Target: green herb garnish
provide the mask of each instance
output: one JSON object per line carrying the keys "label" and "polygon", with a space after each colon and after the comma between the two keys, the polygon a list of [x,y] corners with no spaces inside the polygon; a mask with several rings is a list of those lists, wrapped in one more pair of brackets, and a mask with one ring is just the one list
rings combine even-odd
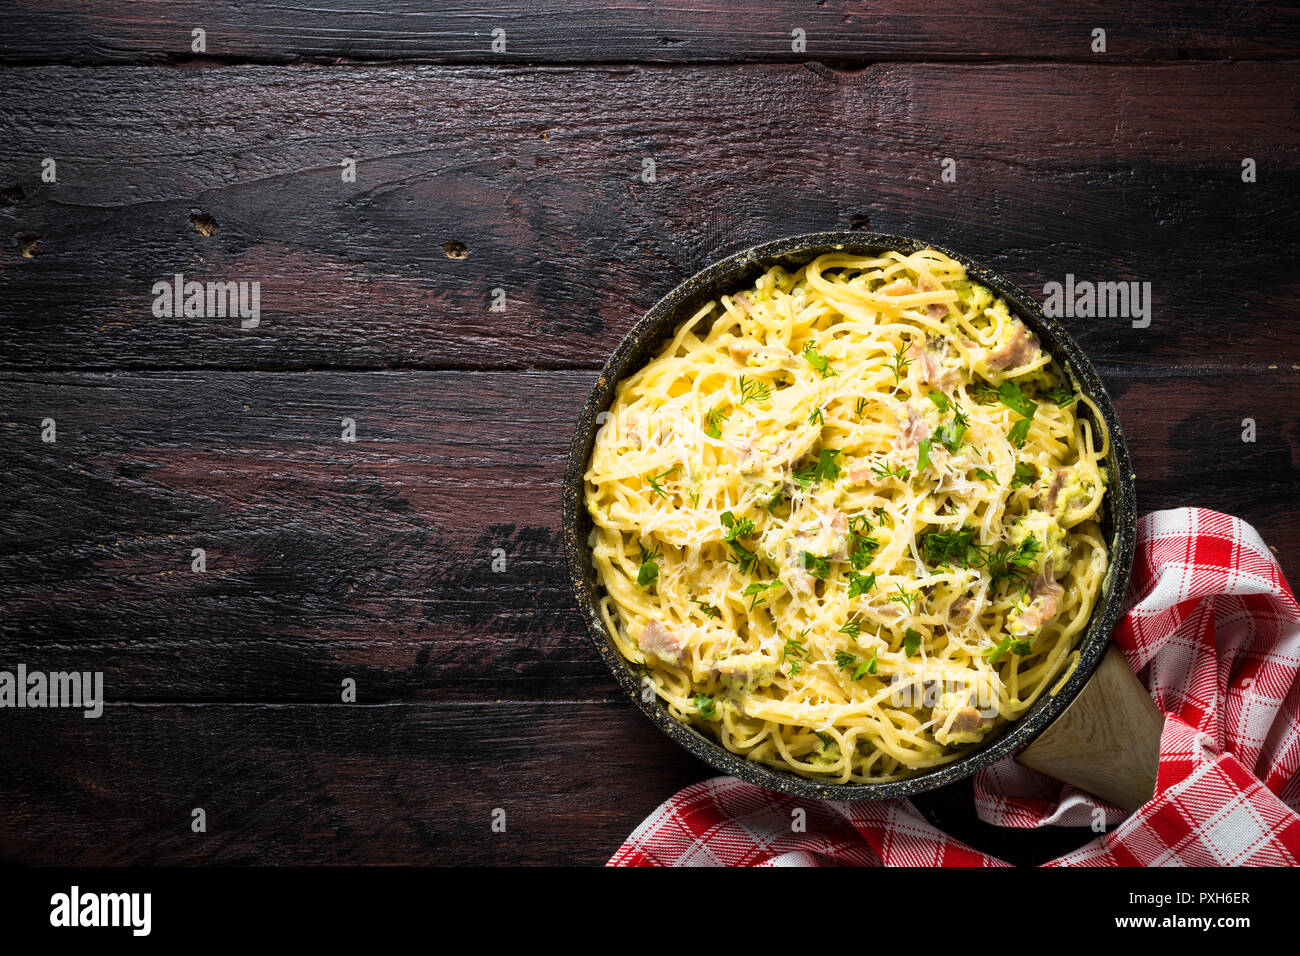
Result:
{"label": "green herb garnish", "polygon": [[660,483],[662,481],[671,476],[680,469],[680,464],[658,475],[648,477],[647,482],[653,491],[666,500],[669,496]]}
{"label": "green herb garnish", "polygon": [[731,540],[729,544],[732,554],[725,559],[730,563],[735,565],[741,573],[747,574],[753,572],[759,561],[758,555],[744,546],[739,541]]}
{"label": "green herb garnish", "polygon": [[823,379],[837,375],[836,371],[830,367],[826,358],[816,351],[815,342],[809,341],[802,352],[804,356]]}
{"label": "green herb garnish", "polygon": [[815,481],[822,480],[833,482],[840,476],[841,470],[835,459],[841,454],[841,449],[820,449],[817,462],[796,471],[794,475],[797,482],[804,488],[811,486]]}
{"label": "green herb garnish", "polygon": [[867,574],[856,573],[850,572],[848,576],[849,584],[849,598],[853,598],[866,593],[876,584],[876,577],[875,573]]}
{"label": "green herb garnish", "polygon": [[816,579],[825,580],[830,572],[829,562],[827,558],[814,556],[809,551],[800,551],[800,564]]}
{"label": "green herb garnish", "polygon": [[1017,447],[1022,447],[1027,439],[1028,432],[1037,408],[1037,404],[1028,399],[1018,385],[1011,381],[1004,381],[997,391],[1000,402],[1025,417],[1013,425],[1008,434],[1009,440]]}
{"label": "green herb garnish", "polygon": [[851,680],[856,681],[866,674],[875,674],[877,669],[877,652],[873,651],[873,654],[870,660],[861,662],[854,670],[851,676]]}
{"label": "green herb garnish", "polygon": [[731,542],[740,537],[748,537],[754,534],[754,524],[752,519],[738,520],[731,511],[726,511],[720,514],[720,522],[726,531],[725,540]]}
{"label": "green herb garnish", "polygon": [[1012,489],[1031,484],[1037,481],[1038,473],[1034,466],[1027,463],[1017,463],[1011,485]]}
{"label": "green herb garnish", "polygon": [[638,571],[637,580],[638,585],[647,589],[653,586],[657,583],[659,572],[657,561],[660,553],[647,550],[644,546],[640,546],[640,566]]}
{"label": "green herb garnish", "polygon": [[740,406],[752,401],[765,401],[770,399],[771,391],[767,384],[752,379],[748,379],[742,374],[738,379],[741,393]]}
{"label": "green herb garnish", "polygon": [[728,414],[722,408],[715,408],[706,413],[706,424],[704,428],[705,434],[715,439],[721,439],[721,425],[728,418]]}
{"label": "green herb garnish", "polygon": [[916,470],[919,472],[924,469],[930,462],[930,453],[932,446],[932,440],[929,438],[924,438],[918,444],[918,454]]}
{"label": "green herb garnish", "polygon": [[887,466],[885,462],[881,461],[872,463],[871,467],[873,473],[877,479],[882,480],[886,478],[893,477],[903,480],[907,480],[910,476],[910,471],[905,467],[900,465],[892,468]]}
{"label": "green herb garnish", "polygon": [[1026,656],[1032,653],[1031,642],[1009,635],[1000,642],[996,648],[985,651],[991,665],[996,665],[1001,658],[1009,651],[1019,656]]}
{"label": "green herb garnish", "polygon": [[960,529],[931,532],[922,536],[920,543],[923,559],[931,565],[955,564],[963,567],[968,567],[980,564],[981,550],[974,541],[975,529],[971,528]]}
{"label": "green herb garnish", "polygon": [[913,361],[905,356],[907,346],[900,345],[897,350],[896,354],[888,366],[894,374],[896,386],[901,383],[901,379],[905,371]]}
{"label": "green herb garnish", "polygon": [[897,594],[890,597],[890,601],[902,603],[906,607],[909,614],[913,613],[913,606],[918,596],[918,592],[909,592],[904,589],[901,584],[896,584]]}
{"label": "green herb garnish", "polygon": [[692,599],[692,603],[696,604],[700,607],[707,617],[712,618],[720,619],[722,615],[721,611],[717,606],[698,599]]}
{"label": "green herb garnish", "polygon": [[755,582],[748,585],[742,592],[742,596],[752,598],[748,609],[752,612],[756,606],[765,600],[767,591],[776,587],[781,586],[782,582],[778,579],[770,582]]}

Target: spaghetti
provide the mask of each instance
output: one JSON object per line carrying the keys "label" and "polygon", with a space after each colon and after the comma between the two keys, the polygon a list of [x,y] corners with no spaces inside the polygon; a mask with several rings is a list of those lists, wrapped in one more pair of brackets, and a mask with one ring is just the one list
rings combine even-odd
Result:
{"label": "spaghetti", "polygon": [[599,610],[617,647],[674,715],[752,760],[832,783],[889,781],[954,760],[1053,688],[1092,612],[1108,564],[1097,517],[1104,498],[1108,436],[1095,434],[1078,404],[1093,407],[1006,304],[943,253],[928,249],[909,255],[823,255],[795,273],[774,266],[749,289],[719,298],[685,321],[651,361],[621,383],[595,441],[585,477],[593,560],[603,590]]}

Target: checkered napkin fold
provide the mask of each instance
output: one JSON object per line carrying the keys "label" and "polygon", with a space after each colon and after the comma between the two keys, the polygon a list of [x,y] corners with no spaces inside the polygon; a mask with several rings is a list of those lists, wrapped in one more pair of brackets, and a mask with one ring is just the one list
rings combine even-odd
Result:
{"label": "checkered napkin fold", "polygon": [[[1300,857],[1300,609],[1274,557],[1253,527],[1231,516],[1204,509],[1189,508],[1151,513],[1139,521],[1136,559],[1123,616],[1113,638],[1166,716],[1155,795],[1130,815],[1018,764],[1010,757],[979,773],[975,782],[977,812],[986,822],[1011,827],[1088,826],[1105,814],[1107,825],[1100,837],[1046,865],[1296,865]],[[817,802],[782,796],[726,776],[689,786],[663,804],[633,832],[608,865],[1007,865],[934,828],[909,801]],[[806,832],[792,833],[793,809],[806,810]]]}

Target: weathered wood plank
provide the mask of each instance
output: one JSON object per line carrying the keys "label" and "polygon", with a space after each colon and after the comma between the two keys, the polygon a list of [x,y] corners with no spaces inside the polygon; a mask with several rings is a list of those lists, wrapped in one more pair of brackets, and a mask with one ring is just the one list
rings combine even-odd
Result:
{"label": "weathered wood plank", "polygon": [[[193,28],[206,30],[206,56],[271,61],[397,58],[449,62],[580,62],[603,61],[708,62],[978,57],[1122,60],[1185,57],[1274,57],[1300,54],[1300,29],[1295,10],[1286,4],[1240,4],[1217,0],[1195,0],[1174,6],[1148,0],[1123,5],[1091,0],[1051,6],[1002,2],[870,3],[828,0],[813,5],[787,0],[695,0],[647,5],[573,0],[472,0],[426,4],[408,0],[361,8],[352,0],[323,0],[305,8],[258,1],[231,5],[202,0],[148,0],[125,6],[107,3],[58,4],[21,0],[7,13],[6,34],[0,41],[0,59],[16,62],[34,59],[92,63],[124,63],[193,57]],[[1093,53],[1093,29],[1106,29],[1105,53]],[[505,50],[492,47],[496,29],[504,30]],[[804,30],[805,47],[795,46],[794,29]]]}
{"label": "weathered wood plank", "polygon": [[[114,705],[96,720],[63,710],[13,710],[0,725],[0,851],[16,861],[39,864],[117,865],[130,864],[602,864],[651,809],[681,787],[713,773],[665,737],[629,704],[510,703],[365,706]],[[206,811],[207,833],[191,831],[193,809]],[[492,831],[494,810],[504,810],[505,832]]]}
{"label": "weathered wood plank", "polygon": [[[465,67],[12,69],[0,115],[7,133],[0,168],[0,368],[497,368],[594,366],[656,298],[718,255],[782,234],[866,225],[950,245],[998,268],[1035,293],[1066,278],[1151,282],[1152,328],[1136,330],[1127,318],[1073,319],[1069,324],[1096,359],[1108,364],[1300,362],[1300,323],[1290,321],[1299,289],[1293,270],[1276,268],[1300,246],[1300,68],[1293,63],[1157,66],[879,66],[854,74],[796,65],[701,68],[482,69]],[[155,317],[153,285],[178,273],[191,280],[260,282],[261,326],[242,331],[238,319]],[[46,156],[57,161],[58,183],[39,181]],[[340,161],[357,158],[357,182],[343,182]],[[956,161],[956,183],[940,182],[944,157]],[[1242,183],[1241,162],[1258,163],[1258,182]],[[505,291],[506,312],[489,312],[495,288]],[[215,234],[199,234],[195,214],[212,217]],[[655,161],[655,183],[640,179],[647,158]],[[458,241],[468,255],[451,258],[445,246]]]}
{"label": "weathered wood plank", "polygon": [[[451,372],[42,374],[0,376],[0,438],[7,479],[0,494],[6,519],[0,532],[0,637],[11,659],[39,669],[103,669],[110,700],[336,701],[344,678],[356,679],[361,700],[610,699],[618,692],[585,633],[569,591],[560,546],[560,484],[569,438],[594,372],[470,373]],[[1106,370],[1134,457],[1141,510],[1196,504],[1231,512],[1255,523],[1293,581],[1300,580],[1299,374],[1294,368],[1210,370]],[[40,442],[40,422],[55,420],[58,442]],[[343,417],[356,420],[356,443],[340,441]],[[191,571],[193,547],[206,549],[206,572]],[[1242,419],[1256,421],[1256,442],[1242,443]],[[505,571],[491,570],[496,547],[505,553]]]}

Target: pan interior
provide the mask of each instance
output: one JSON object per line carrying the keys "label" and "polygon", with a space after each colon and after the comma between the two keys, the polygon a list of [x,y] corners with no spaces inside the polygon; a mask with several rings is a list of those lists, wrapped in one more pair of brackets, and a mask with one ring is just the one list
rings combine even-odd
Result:
{"label": "pan interior", "polygon": [[[678,744],[716,769],[772,790],[795,795],[834,800],[883,799],[919,793],[959,780],[1025,746],[1065,708],[1090,678],[1100,660],[1120,612],[1133,559],[1136,507],[1130,458],[1113,406],[1094,367],[1062,326],[1044,313],[1038,303],[1009,280],[957,253],[915,239],[870,233],[821,233],[780,239],[742,251],[705,268],[666,295],[636,324],[606,364],[583,411],[570,451],[563,492],[565,554],[578,603],[599,653],[635,704]],[[1110,565],[1091,619],[1076,647],[1081,655],[1074,671],[1055,696],[1043,695],[1021,717],[952,762],[898,781],[866,784],[827,784],[739,757],[689,725],[676,721],[656,697],[645,701],[635,669],[617,652],[595,608],[600,589],[587,544],[592,525],[583,502],[583,476],[599,424],[597,416],[611,405],[616,383],[643,366],[683,320],[717,296],[745,287],[774,264],[794,271],[828,251],[875,256],[890,249],[906,254],[932,247],[962,263],[970,275],[1003,297],[1068,374],[1078,392],[1088,396],[1103,413],[1100,423],[1083,402],[1077,412],[1090,418],[1095,432],[1107,428],[1111,446],[1105,461],[1107,492],[1100,523],[1110,551]]]}

